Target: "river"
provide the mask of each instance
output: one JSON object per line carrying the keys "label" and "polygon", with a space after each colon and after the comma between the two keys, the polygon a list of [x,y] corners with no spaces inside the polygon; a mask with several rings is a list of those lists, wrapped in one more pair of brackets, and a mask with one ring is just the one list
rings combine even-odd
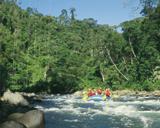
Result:
{"label": "river", "polygon": [[62,95],[64,96],[56,95],[51,95],[45,97],[42,102],[38,103],[35,103],[35,107],[39,109],[44,111],[45,114],[46,128],[160,128],[160,98],[151,96],[147,97],[124,96],[120,97],[119,98],[115,100],[103,101],[83,101],[80,97],[76,97],[72,95]]}

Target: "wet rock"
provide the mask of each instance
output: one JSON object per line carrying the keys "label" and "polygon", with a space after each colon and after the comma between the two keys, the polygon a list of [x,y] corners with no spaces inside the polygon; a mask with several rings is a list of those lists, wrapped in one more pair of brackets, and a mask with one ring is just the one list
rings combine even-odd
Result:
{"label": "wet rock", "polygon": [[37,95],[34,93],[29,93],[21,92],[20,94],[24,95],[22,96],[33,97]]}
{"label": "wet rock", "polygon": [[153,94],[155,96],[160,97],[160,91],[156,90],[158,91],[154,91]]}
{"label": "wet rock", "polygon": [[82,96],[83,92],[82,91],[78,91],[74,93],[73,96]]}
{"label": "wet rock", "polygon": [[126,90],[116,90],[118,91],[113,91],[112,94],[115,95],[121,96],[130,95],[135,95],[135,92],[134,91]]}
{"label": "wet rock", "polygon": [[1,124],[0,123],[0,128],[28,128],[26,127],[22,124],[18,122],[14,121],[7,121],[5,122]]}
{"label": "wet rock", "polygon": [[25,98],[19,93],[18,92],[14,93],[13,93],[9,90],[7,90],[3,95],[2,100],[5,101],[9,102],[11,104],[18,105],[18,104],[26,106],[26,105],[30,105],[29,104]]}
{"label": "wet rock", "polygon": [[27,98],[27,101],[31,104],[35,103],[36,102],[41,102],[42,100],[43,98],[44,100],[44,95],[38,95],[34,93],[28,93],[22,92],[20,93],[26,100]]}
{"label": "wet rock", "polygon": [[27,128],[43,128],[45,127],[44,114],[42,111],[38,110],[31,110],[33,111],[26,112],[26,113],[22,115],[19,113],[20,114],[15,114],[10,116],[11,119],[25,125]]}
{"label": "wet rock", "polygon": [[7,102],[2,102],[1,100],[0,105],[0,123],[4,122],[5,121],[6,121],[8,116],[14,113],[23,113],[33,110],[34,110],[36,109],[31,106],[27,106],[17,105],[10,104]]}
{"label": "wet rock", "polygon": [[25,114],[23,113],[14,113],[8,116],[8,120],[12,120],[17,119],[23,116]]}

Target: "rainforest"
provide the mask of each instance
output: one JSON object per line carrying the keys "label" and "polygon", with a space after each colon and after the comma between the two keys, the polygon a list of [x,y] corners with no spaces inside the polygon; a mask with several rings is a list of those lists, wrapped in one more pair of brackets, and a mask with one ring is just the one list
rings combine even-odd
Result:
{"label": "rainforest", "polygon": [[[80,90],[90,88],[95,88],[99,87],[104,88],[109,87],[113,90],[121,90],[125,89],[141,91],[152,91],[160,89],[160,5],[159,1],[149,0],[140,0],[142,8],[141,14],[143,16],[129,21],[126,21],[117,26],[113,26],[98,24],[96,19],[90,18],[91,17],[80,20],[75,18],[76,8],[71,8],[70,10],[62,9],[61,13],[58,17],[54,16],[43,15],[35,9],[29,7],[26,9],[22,9],[15,0],[1,0],[0,3],[0,87],[1,93],[7,89],[14,91],[32,92],[41,93],[63,93],[61,94],[71,93]],[[122,31],[116,31],[119,27]]]}

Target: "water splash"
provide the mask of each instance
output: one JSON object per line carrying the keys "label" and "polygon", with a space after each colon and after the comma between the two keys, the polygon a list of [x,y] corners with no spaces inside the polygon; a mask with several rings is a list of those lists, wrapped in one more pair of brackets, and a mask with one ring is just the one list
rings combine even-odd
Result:
{"label": "water splash", "polygon": [[110,113],[112,114],[119,115],[123,115],[131,117],[135,117],[135,112],[137,111],[136,107],[132,106],[125,105],[121,105],[119,106],[118,106],[114,108],[110,108]]}
{"label": "water splash", "polygon": [[150,125],[151,127],[151,125],[153,122],[154,121],[149,118],[142,116],[140,116],[140,120],[143,122],[144,126],[144,128],[148,128]]}

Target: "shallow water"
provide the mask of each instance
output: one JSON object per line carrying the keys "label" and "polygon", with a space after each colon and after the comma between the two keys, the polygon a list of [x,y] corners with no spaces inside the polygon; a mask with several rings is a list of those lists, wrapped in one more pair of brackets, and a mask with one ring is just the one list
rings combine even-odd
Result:
{"label": "shallow water", "polygon": [[36,103],[35,106],[39,109],[45,111],[46,128],[160,128],[160,98],[156,97],[141,97],[127,96],[119,97],[119,98],[115,100],[103,101],[84,101],[79,97],[75,97],[71,95],[67,95],[59,96],[51,95],[53,96],[46,96],[46,98],[40,103]]}

